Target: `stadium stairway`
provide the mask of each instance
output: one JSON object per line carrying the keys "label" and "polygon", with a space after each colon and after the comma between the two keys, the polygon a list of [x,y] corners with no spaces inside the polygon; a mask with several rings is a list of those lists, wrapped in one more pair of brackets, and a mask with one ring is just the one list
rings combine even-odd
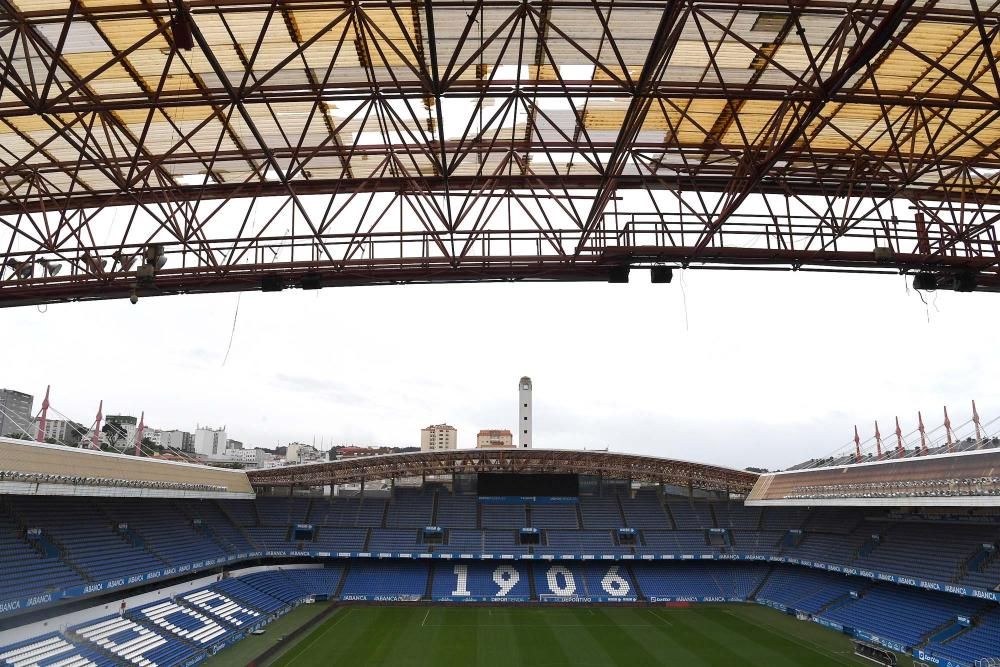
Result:
{"label": "stadium stairway", "polygon": [[134,547],[144,549],[155,557],[166,566],[170,566],[171,562],[154,548],[150,540],[146,539],[139,530],[129,527],[117,531],[125,541],[133,545]]}
{"label": "stadium stairway", "polygon": [[534,563],[529,562],[527,567],[530,596],[530,600],[537,600],[539,599],[535,582]]}
{"label": "stadium stairway", "polygon": [[956,581],[964,580],[971,573],[976,574],[985,572],[997,559],[998,553],[997,545],[993,544],[991,550],[984,544],[979,544],[973,551],[960,565],[958,575]]}
{"label": "stadium stairway", "polygon": [[[258,550],[262,548],[251,536],[249,532],[230,512],[223,503],[217,501],[213,501],[216,508],[222,513],[232,526],[236,528],[249,545]],[[259,516],[257,520],[257,525],[260,525]]]}
{"label": "stadium stairway", "polygon": [[633,564],[624,560],[623,565],[626,572],[634,587],[637,599],[641,601],[644,601],[648,599],[643,592],[639,580],[634,571]]}
{"label": "stadium stairway", "polygon": [[[123,659],[100,643],[90,640],[72,628],[68,628],[62,631],[61,635],[65,640],[74,645],[82,648],[100,656],[113,665],[122,665]],[[131,662],[126,664],[132,664]]]}
{"label": "stadium stairway", "polygon": [[340,579],[331,597],[334,599],[340,599],[342,594],[342,590],[350,572],[351,566],[351,562],[349,559],[344,565]]}
{"label": "stadium stairway", "polygon": [[49,539],[59,549],[59,559],[68,567],[80,576],[83,581],[89,583],[97,580],[91,575],[90,572],[80,565],[76,560],[73,555],[62,542],[53,536],[49,535]]}
{"label": "stadium stairway", "polygon": [[59,558],[61,550],[53,542],[50,537],[42,530],[38,535],[20,541],[47,558]]}
{"label": "stadium stairway", "polygon": [[712,521],[712,527],[718,528],[723,527],[719,521],[714,503],[707,503],[708,505],[709,515]]}
{"label": "stadium stairway", "polygon": [[626,512],[620,495],[616,493],[614,495],[619,514],[620,514],[623,527],[628,527],[629,525]]}
{"label": "stadium stairway", "polygon": [[430,566],[427,578],[427,583],[422,599],[425,600],[431,600],[433,593],[433,585],[435,573],[436,568]]}
{"label": "stadium stairway", "polygon": [[877,547],[882,537],[880,534],[880,539],[876,540],[874,536],[867,539],[860,545],[853,555],[852,562],[855,560],[868,557]]}
{"label": "stadium stairway", "polygon": [[838,597],[821,607],[818,614],[828,613],[846,605],[856,601],[864,597],[864,591],[858,591],[857,597],[853,596],[849,593],[843,595]]}
{"label": "stadium stairway", "polygon": [[747,597],[748,600],[756,600],[759,593],[769,581],[774,571],[774,568],[768,568],[767,571]]}
{"label": "stadium stairway", "polygon": [[438,516],[439,498],[439,494],[437,489],[435,489],[432,494],[431,526],[437,526]]}
{"label": "stadium stairway", "polygon": [[921,648],[931,643],[944,643],[952,639],[956,638],[963,633],[969,631],[972,626],[967,626],[960,624],[955,619],[950,619],[925,634],[914,648]]}
{"label": "stadium stairway", "polygon": [[187,637],[183,637],[160,626],[144,614],[138,612],[149,609],[151,613],[157,613],[154,607],[162,603],[156,603],[156,605],[148,605],[126,613],[123,618],[133,623],[137,626],[162,637],[168,641],[168,646],[171,651],[183,655],[196,655],[204,649],[195,642]]}
{"label": "stadium stairway", "polygon": [[848,592],[830,601],[819,609],[817,613],[823,613],[831,611],[850,603],[861,599],[871,590],[876,587],[879,583],[863,580],[859,580],[857,590],[858,597],[854,597]]}
{"label": "stadium stairway", "polygon": [[969,625],[963,625],[952,619],[927,634],[919,645],[921,647],[928,646],[932,644],[942,644],[946,645],[964,635],[974,631],[983,624],[984,620],[992,613],[996,613],[997,605],[988,604],[976,610],[971,619]]}
{"label": "stadium stairway", "polygon": [[197,532],[224,551],[229,549],[228,545],[214,531],[210,524],[206,523],[195,524],[192,519],[192,528]]}

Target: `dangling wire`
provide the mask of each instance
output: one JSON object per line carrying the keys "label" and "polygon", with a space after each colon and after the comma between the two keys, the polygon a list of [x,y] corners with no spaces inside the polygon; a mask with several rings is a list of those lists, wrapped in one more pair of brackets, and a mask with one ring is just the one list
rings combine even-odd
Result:
{"label": "dangling wire", "polygon": [[680,283],[682,294],[682,299],[685,321],[685,329],[688,334],[690,330],[689,325],[689,320],[686,290],[685,273],[682,269],[680,272]]}
{"label": "dangling wire", "polygon": [[222,365],[224,367],[228,359],[234,338],[242,293],[237,295],[237,301],[233,319],[231,333]]}

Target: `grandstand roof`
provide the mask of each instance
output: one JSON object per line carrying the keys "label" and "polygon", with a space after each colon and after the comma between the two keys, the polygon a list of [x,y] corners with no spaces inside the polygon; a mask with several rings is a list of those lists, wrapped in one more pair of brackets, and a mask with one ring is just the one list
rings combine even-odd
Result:
{"label": "grandstand roof", "polygon": [[746,500],[747,505],[794,505],[805,506],[828,505],[855,506],[1000,506],[1000,451],[991,449],[816,468],[765,474],[760,477]]}
{"label": "grandstand roof", "polygon": [[253,490],[243,471],[102,452],[0,437],[0,493],[32,495],[73,495],[222,498],[254,498]]}
{"label": "grandstand roof", "polygon": [[[0,0],[0,305],[72,299],[260,288],[265,273],[302,287],[396,281],[606,278],[610,267],[632,264],[825,266],[839,270],[980,272],[979,287],[998,285],[995,207],[1000,201],[1000,76],[991,36],[1000,17],[996,4],[971,0],[756,0],[490,0],[318,2],[314,0]],[[150,244],[163,250],[168,263],[140,281],[136,273]]]}
{"label": "grandstand roof", "polygon": [[672,484],[705,489],[747,493],[757,479],[757,474],[723,467],[655,457],[594,451],[526,449],[501,450],[495,449],[461,449],[445,451],[393,454],[249,471],[248,476],[254,486],[305,486],[350,483],[412,476],[491,472],[510,473],[569,473],[599,475],[611,478]]}

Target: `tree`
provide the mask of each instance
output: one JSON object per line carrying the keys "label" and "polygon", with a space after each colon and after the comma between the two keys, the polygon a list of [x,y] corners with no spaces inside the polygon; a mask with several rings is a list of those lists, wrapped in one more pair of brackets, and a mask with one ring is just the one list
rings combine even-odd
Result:
{"label": "tree", "polygon": [[151,438],[147,437],[143,437],[141,444],[142,448],[146,451],[161,453],[163,452],[163,447],[155,443]]}
{"label": "tree", "polygon": [[75,447],[79,447],[84,438],[88,435],[89,429],[81,424],[74,422],[70,422],[67,427],[66,436],[66,444]]}
{"label": "tree", "polygon": [[127,431],[123,425],[113,422],[106,422],[102,428],[102,433],[106,436],[106,440],[109,448],[115,450],[119,449],[119,444],[123,442],[127,435]]}

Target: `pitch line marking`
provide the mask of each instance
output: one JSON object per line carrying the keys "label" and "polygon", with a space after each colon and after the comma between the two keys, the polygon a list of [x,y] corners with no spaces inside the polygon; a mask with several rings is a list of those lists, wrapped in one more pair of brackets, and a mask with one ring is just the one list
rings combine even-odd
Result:
{"label": "pitch line marking", "polygon": [[672,622],[663,617],[655,611],[651,609],[646,610],[652,615],[659,621],[660,621],[668,626],[673,626]]}
{"label": "pitch line marking", "polygon": [[431,609],[429,606],[422,621],[421,626],[424,627],[428,618]]}
{"label": "pitch line marking", "polygon": [[[353,610],[353,607],[349,607],[340,614],[329,627],[307,644],[303,645],[303,649],[310,647],[327,634],[347,615]],[[287,664],[295,664],[303,653],[299,653],[299,656],[292,657]],[[292,650],[297,647],[293,645],[288,651]]]}
{"label": "pitch line marking", "polygon": [[855,664],[852,662],[845,662],[840,658],[844,654],[827,650],[800,640],[793,636],[773,627],[764,625],[739,616],[725,609],[723,613],[760,628],[770,633],[784,638],[814,653],[832,658],[841,664]]}

